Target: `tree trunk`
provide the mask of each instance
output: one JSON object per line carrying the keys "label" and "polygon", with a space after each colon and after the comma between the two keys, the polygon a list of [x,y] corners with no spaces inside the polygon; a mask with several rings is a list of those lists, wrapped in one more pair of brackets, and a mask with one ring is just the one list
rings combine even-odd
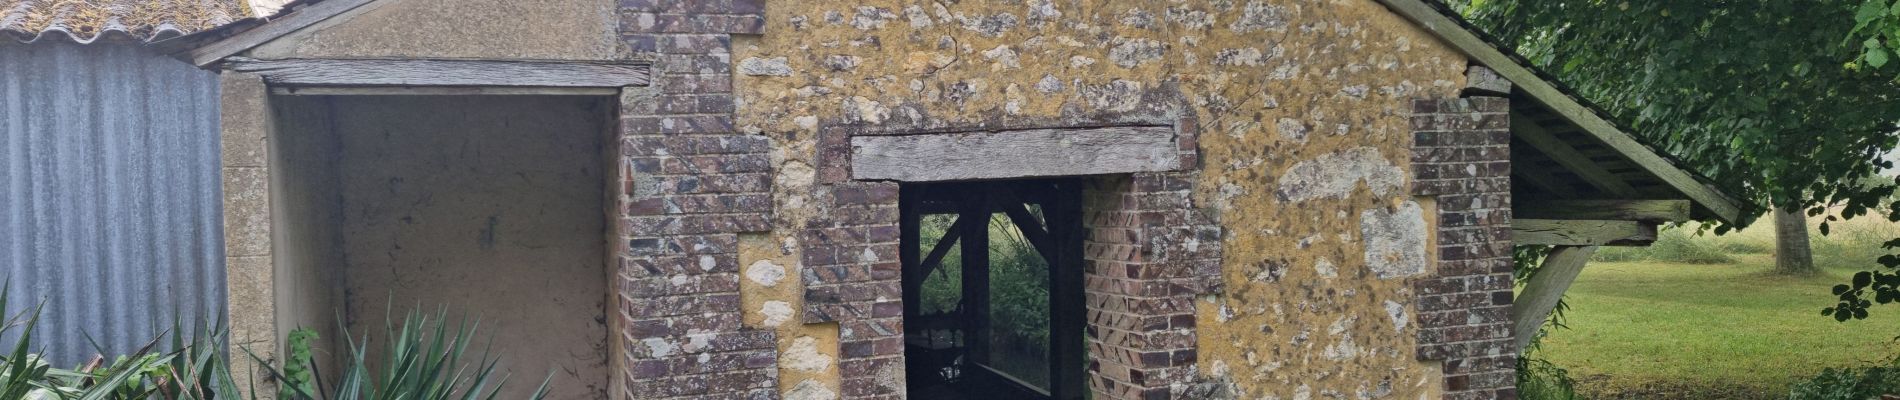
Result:
{"label": "tree trunk", "polygon": [[1777,274],[1792,275],[1806,275],[1818,272],[1813,262],[1805,217],[1800,209],[1785,211],[1777,209],[1772,212],[1774,217],[1776,245],[1775,254],[1775,270]]}

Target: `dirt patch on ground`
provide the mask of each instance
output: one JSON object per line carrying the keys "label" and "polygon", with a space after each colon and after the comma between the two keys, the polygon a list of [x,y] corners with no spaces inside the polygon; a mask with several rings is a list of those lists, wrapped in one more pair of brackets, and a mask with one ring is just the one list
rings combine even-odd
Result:
{"label": "dirt patch on ground", "polygon": [[1617,378],[1609,375],[1598,374],[1582,376],[1575,376],[1577,393],[1585,398],[1603,400],[1643,399],[1648,400],[1697,400],[1714,399],[1755,400],[1786,399],[1788,395],[1788,388],[1744,382],[1680,382],[1638,381]]}

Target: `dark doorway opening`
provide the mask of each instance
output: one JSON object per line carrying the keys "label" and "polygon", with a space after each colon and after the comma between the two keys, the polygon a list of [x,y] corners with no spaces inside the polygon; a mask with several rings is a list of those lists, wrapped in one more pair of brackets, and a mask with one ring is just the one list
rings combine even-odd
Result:
{"label": "dark doorway opening", "polygon": [[904,316],[909,394],[918,399],[1083,399],[1086,395],[1085,313],[1082,264],[1084,235],[1080,179],[1041,179],[1037,180],[904,184],[901,195]]}

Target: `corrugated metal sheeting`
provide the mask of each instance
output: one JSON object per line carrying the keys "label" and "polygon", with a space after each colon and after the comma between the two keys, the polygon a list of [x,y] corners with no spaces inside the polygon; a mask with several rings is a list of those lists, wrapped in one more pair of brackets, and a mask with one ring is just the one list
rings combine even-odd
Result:
{"label": "corrugated metal sheeting", "polygon": [[69,366],[95,353],[87,335],[111,353],[132,351],[167,329],[175,317],[187,322],[220,317],[225,303],[218,140],[218,88],[216,74],[152,53],[137,44],[79,44],[63,41],[43,41],[33,44],[0,44],[0,270],[14,285],[9,313],[43,299],[46,305],[35,341],[60,365]]}

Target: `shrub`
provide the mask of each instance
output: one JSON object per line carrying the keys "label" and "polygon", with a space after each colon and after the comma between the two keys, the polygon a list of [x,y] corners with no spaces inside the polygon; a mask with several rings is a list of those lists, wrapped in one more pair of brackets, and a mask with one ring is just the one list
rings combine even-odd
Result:
{"label": "shrub", "polygon": [[1789,400],[1864,400],[1877,399],[1883,394],[1900,392],[1900,371],[1891,366],[1877,366],[1873,367],[1837,369],[1830,368],[1803,382],[1799,382],[1791,386]]}
{"label": "shrub", "polygon": [[1575,382],[1568,376],[1568,371],[1544,360],[1531,358],[1528,352],[1517,361],[1517,389],[1519,398],[1527,400],[1575,400],[1580,398],[1576,393],[1574,387]]}

